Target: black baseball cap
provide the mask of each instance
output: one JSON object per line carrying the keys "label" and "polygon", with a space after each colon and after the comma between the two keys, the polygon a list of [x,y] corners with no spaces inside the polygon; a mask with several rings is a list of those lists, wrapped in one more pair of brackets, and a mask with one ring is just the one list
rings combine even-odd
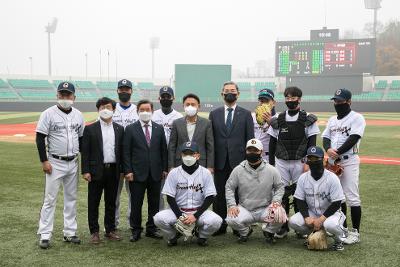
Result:
{"label": "black baseball cap", "polygon": [[259,91],[258,95],[258,99],[272,99],[273,101],[274,97],[274,92],[270,89],[263,89]]}
{"label": "black baseball cap", "polygon": [[65,81],[63,82],[62,82],[58,85],[57,92],[65,91],[73,93],[75,93],[75,87],[72,83]]}
{"label": "black baseball cap", "polygon": [[173,97],[174,96],[174,92],[172,88],[168,86],[164,86],[160,88],[159,92],[159,96],[160,96],[164,94],[168,94]]}
{"label": "black baseball cap", "polygon": [[324,158],[324,152],[322,148],[317,146],[312,146],[308,148],[307,152],[307,156],[314,156],[320,158]]}
{"label": "black baseball cap", "polygon": [[183,143],[181,147],[181,152],[190,151],[194,152],[195,153],[199,153],[199,149],[197,143],[192,141],[188,141],[188,142]]}
{"label": "black baseball cap", "polygon": [[338,89],[335,93],[333,97],[332,96],[331,100],[336,100],[334,99],[341,100],[350,100],[352,96],[352,94],[349,90],[342,88],[344,89]]}
{"label": "black baseball cap", "polygon": [[123,80],[118,81],[118,88],[124,87],[128,87],[128,88],[132,89],[132,82],[126,79],[121,79]]}

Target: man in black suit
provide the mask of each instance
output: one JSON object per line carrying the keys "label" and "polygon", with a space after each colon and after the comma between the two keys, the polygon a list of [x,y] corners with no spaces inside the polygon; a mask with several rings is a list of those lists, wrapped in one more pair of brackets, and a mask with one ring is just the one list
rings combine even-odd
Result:
{"label": "man in black suit", "polygon": [[[212,123],[214,137],[215,153],[215,182],[217,194],[213,207],[214,211],[220,216],[225,219],[227,215],[227,209],[225,195],[225,185],[233,169],[246,158],[246,151],[245,149],[247,141],[254,138],[254,127],[251,112],[238,106],[236,102],[240,94],[239,89],[236,83],[231,81],[223,84],[221,95],[223,97],[225,105],[210,112],[209,119]],[[224,220],[219,230],[213,235],[226,234],[227,225]]]}
{"label": "man in black suit", "polygon": [[84,128],[81,154],[82,158],[82,171],[83,177],[88,183],[88,220],[91,236],[90,243],[97,244],[101,242],[99,234],[99,226],[98,222],[99,212],[98,210],[103,190],[104,190],[105,214],[104,219],[105,237],[110,240],[121,240],[121,238],[115,231],[115,218],[116,200],[119,181],[120,168],[122,152],[122,144],[124,132],[124,128],[111,120],[116,106],[116,102],[106,97],[103,97],[97,101],[96,105],[100,119],[96,122]]}
{"label": "man in black suit", "polygon": [[153,104],[147,100],[140,100],[137,105],[137,109],[139,116],[139,120],[132,124],[126,127],[125,132],[123,146],[123,161],[125,177],[129,182],[129,186],[131,194],[131,207],[130,224],[132,228],[132,235],[129,241],[134,242],[139,240],[143,229],[141,225],[142,217],[142,208],[145,192],[147,189],[148,213],[148,219],[146,225],[146,236],[158,239],[163,238],[158,232],[153,220],[153,216],[159,211],[159,207],[161,180],[165,178],[167,174],[167,145],[163,126],[156,123],[151,120],[153,112]]}

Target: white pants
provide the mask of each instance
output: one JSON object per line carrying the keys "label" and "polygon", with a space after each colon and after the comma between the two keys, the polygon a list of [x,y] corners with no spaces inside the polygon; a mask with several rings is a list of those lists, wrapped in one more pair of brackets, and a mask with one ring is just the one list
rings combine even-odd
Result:
{"label": "white pants", "polygon": [[125,182],[125,186],[128,196],[128,202],[127,217],[127,221],[128,225],[130,225],[130,221],[131,205],[131,199],[129,185],[129,181],[125,180],[124,178],[120,178],[119,183],[116,200],[116,204],[115,221],[115,227],[117,227],[119,225],[120,221],[120,199],[121,193]]}
{"label": "white pants", "polygon": [[[346,218],[344,214],[340,211],[337,211],[331,216],[326,219],[323,224],[323,228],[328,232],[333,235],[336,241],[343,241],[346,237],[346,232],[343,226],[343,223]],[[297,233],[304,234],[310,234],[313,230],[307,226],[303,217],[301,213],[299,212],[292,216],[289,220],[289,227],[296,231]],[[310,216],[316,217],[318,216],[313,215],[309,210]]]}
{"label": "white pants", "polygon": [[284,160],[276,158],[275,159],[275,165],[277,169],[281,176],[284,186],[288,186],[292,184],[297,182],[300,176],[303,172],[304,164],[301,160]]}
{"label": "white pants", "polygon": [[355,155],[346,160],[342,160],[340,164],[341,164],[344,169],[343,174],[340,178],[340,180],[344,194],[346,198],[346,201],[349,206],[360,206],[361,204],[359,192],[359,165],[360,161],[358,155]]}
{"label": "white pants", "polygon": [[58,192],[61,184],[63,185],[64,193],[64,208],[63,212],[64,218],[64,231],[63,229],[64,236],[72,236],[76,235],[77,228],[76,211],[77,190],[78,180],[78,159],[71,161],[66,161],[53,158],[50,155],[49,160],[52,167],[52,174],[46,174],[45,191],[43,205],[40,212],[39,228],[37,234],[39,234],[41,239],[50,239],[52,235],[54,220],[54,216]]}
{"label": "white pants", "polygon": [[[199,235],[200,238],[207,238],[219,229],[222,223],[222,218],[211,210],[206,210],[198,219],[196,222],[196,226],[198,227]],[[176,236],[176,231],[174,225],[177,220],[175,213],[170,209],[166,209],[157,213],[154,217],[154,222],[156,226],[160,229],[165,239],[169,240]]]}
{"label": "white pants", "polygon": [[258,209],[253,211],[249,211],[242,206],[238,206],[239,208],[239,212],[238,216],[234,218],[228,216],[226,219],[227,224],[234,230],[238,231],[241,236],[245,236],[249,233],[249,228],[252,224],[256,222],[260,222],[264,223],[262,229],[267,232],[271,233],[275,233],[279,231],[282,225],[281,223],[265,223],[264,219],[267,215],[267,207]]}

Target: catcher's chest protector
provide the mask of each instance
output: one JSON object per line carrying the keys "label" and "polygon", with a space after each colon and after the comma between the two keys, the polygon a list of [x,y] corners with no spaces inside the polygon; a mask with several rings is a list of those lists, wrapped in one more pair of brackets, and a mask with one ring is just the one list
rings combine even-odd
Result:
{"label": "catcher's chest protector", "polygon": [[307,148],[307,138],[305,132],[305,124],[307,117],[306,112],[300,111],[297,121],[289,122],[285,120],[286,112],[281,113],[278,117],[279,133],[277,142],[276,157],[280,159],[287,160],[295,160],[302,159],[305,155]]}

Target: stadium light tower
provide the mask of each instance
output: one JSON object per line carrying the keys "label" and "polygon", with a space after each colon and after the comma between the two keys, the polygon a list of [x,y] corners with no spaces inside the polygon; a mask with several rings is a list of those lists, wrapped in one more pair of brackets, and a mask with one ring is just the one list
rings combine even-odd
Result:
{"label": "stadium light tower", "polygon": [[366,9],[373,9],[374,11],[374,16],[373,31],[373,35],[375,39],[377,36],[377,13],[379,8],[380,10],[381,6],[381,4],[380,6],[382,0],[364,0],[364,4]]}
{"label": "stadium light tower", "polygon": [[54,34],[56,30],[58,20],[56,19],[58,18],[53,18],[51,24],[50,21],[46,27],[45,25],[45,32],[47,32],[48,36],[48,58],[49,76],[53,75],[52,74],[51,59],[51,37],[50,37],[52,33]]}
{"label": "stadium light tower", "polygon": [[150,40],[150,48],[152,51],[152,79],[156,78],[155,77],[155,49],[157,49],[159,48],[160,38],[158,37],[151,37]]}

